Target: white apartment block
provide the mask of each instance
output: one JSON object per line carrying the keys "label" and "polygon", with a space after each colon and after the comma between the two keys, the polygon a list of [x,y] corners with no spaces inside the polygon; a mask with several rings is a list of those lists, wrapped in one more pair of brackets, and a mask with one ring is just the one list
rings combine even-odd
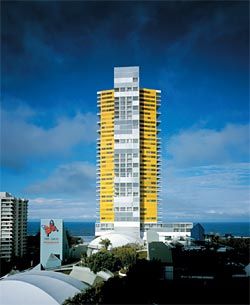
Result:
{"label": "white apartment block", "polygon": [[26,199],[17,198],[6,192],[0,192],[0,258],[9,261],[14,256],[18,257],[22,257],[26,253],[27,237],[27,214],[28,200]]}

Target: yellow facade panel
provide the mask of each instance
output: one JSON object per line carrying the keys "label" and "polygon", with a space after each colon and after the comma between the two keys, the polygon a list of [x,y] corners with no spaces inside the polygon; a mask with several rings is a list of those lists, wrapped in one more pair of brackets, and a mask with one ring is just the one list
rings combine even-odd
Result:
{"label": "yellow facade panel", "polygon": [[[158,194],[158,167],[157,130],[157,112],[158,94],[156,90],[150,89],[140,89],[140,107],[139,111],[140,115],[140,211],[141,209],[140,218],[141,222],[157,222]],[[114,202],[114,90],[106,90],[98,92],[98,102],[100,117],[100,136],[98,152],[99,162],[99,190],[100,222],[114,222],[114,210],[113,206]]]}
{"label": "yellow facade panel", "polygon": [[[100,119],[100,147],[99,154],[100,166],[100,188],[99,193],[100,197],[99,201],[100,211],[100,222],[114,222],[113,201],[113,196],[114,192],[113,185],[113,178],[114,162],[113,158],[114,150],[114,90],[106,90],[100,92],[98,96],[99,97]],[[106,180],[106,177],[109,177],[109,180]]]}
{"label": "yellow facade panel", "polygon": [[156,90],[150,89],[141,89],[140,92],[140,160],[141,158],[140,167],[140,175],[141,179],[140,184],[140,192],[141,222],[157,222],[157,208],[158,204],[157,183],[157,170],[151,171],[157,168],[157,107]]}

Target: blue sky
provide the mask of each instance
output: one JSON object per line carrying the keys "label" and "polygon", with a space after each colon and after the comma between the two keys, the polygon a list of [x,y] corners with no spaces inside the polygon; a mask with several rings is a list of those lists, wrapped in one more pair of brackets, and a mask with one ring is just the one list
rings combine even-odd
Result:
{"label": "blue sky", "polygon": [[94,220],[96,203],[95,196],[96,91],[113,87],[113,67],[139,65],[141,73],[141,87],[162,89],[162,136],[163,221],[249,221],[249,204],[249,13],[248,2],[235,1],[187,2],[182,1],[156,2],[93,2],[46,2],[2,2],[1,106],[1,190],[29,199],[29,219],[60,217],[70,220]]}

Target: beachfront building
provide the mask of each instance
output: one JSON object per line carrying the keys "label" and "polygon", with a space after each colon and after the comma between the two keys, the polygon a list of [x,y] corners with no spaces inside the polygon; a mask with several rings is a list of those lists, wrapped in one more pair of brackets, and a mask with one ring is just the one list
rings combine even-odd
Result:
{"label": "beachfront building", "polygon": [[97,218],[95,230],[95,236],[102,236],[108,233],[125,234],[146,240],[146,231],[151,230],[158,232],[161,240],[178,237],[189,237],[192,223],[163,224],[161,220],[162,207],[159,196],[160,186],[161,153],[160,149],[161,143],[159,133],[160,118],[161,90],[140,88],[140,78],[139,67],[115,67],[114,72],[114,88],[97,92],[98,118],[97,161]]}
{"label": "beachfront building", "polygon": [[160,165],[159,110],[161,95],[161,90],[140,88],[140,82],[139,67],[116,67],[114,71],[114,88],[97,92],[97,101],[99,110],[97,150],[97,190],[98,220],[96,224],[96,236],[112,231],[119,233],[124,233],[135,236],[140,236],[140,232],[144,224],[156,224],[160,218],[159,198],[160,176]]}
{"label": "beachfront building", "polygon": [[0,258],[10,262],[13,257],[22,257],[26,254],[27,240],[27,214],[28,200],[19,198],[13,196],[7,192],[0,192]]}

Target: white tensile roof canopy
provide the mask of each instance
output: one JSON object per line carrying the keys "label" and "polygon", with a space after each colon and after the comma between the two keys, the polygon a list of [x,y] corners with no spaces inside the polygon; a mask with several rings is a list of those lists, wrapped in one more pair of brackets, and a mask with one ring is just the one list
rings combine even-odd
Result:
{"label": "white tensile roof canopy", "polygon": [[32,272],[27,272],[16,274],[0,280],[0,288],[1,292],[0,297],[0,303],[4,305],[14,305],[18,304],[23,305],[55,305],[62,304],[67,298],[72,297],[76,294],[87,289],[89,285],[83,283],[67,275],[50,271],[30,271]]}
{"label": "white tensile roof canopy", "polygon": [[133,237],[129,235],[114,233],[108,233],[96,238],[92,241],[89,243],[88,247],[94,249],[100,249],[103,247],[100,242],[105,239],[109,239],[111,243],[111,246],[108,248],[114,248],[122,246],[129,244],[138,244],[142,245],[143,243],[143,241],[141,239]]}

